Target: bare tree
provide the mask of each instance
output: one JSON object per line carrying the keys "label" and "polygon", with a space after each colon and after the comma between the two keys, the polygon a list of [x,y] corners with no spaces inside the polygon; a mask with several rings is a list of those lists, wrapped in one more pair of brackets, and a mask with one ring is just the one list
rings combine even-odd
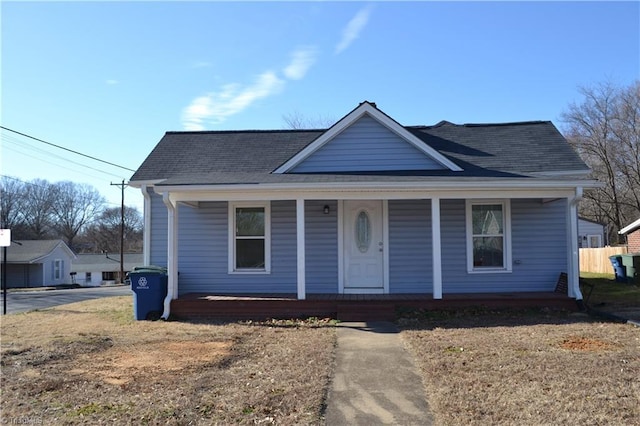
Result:
{"label": "bare tree", "polygon": [[565,124],[564,135],[592,170],[593,177],[604,183],[604,187],[585,193],[585,200],[581,205],[581,213],[584,217],[610,225],[612,241],[617,237],[617,231],[640,215],[640,82],[636,81],[627,87],[619,87],[609,82],[602,83],[591,87],[584,87],[579,90],[584,97],[580,104],[572,103],[562,115],[562,119]]}
{"label": "bare tree", "polygon": [[616,164],[621,174],[621,185],[627,196],[623,200],[624,210],[640,212],[640,81],[637,81],[627,89],[620,92],[617,104],[616,119],[612,127],[612,131],[620,145],[620,154],[616,159]]}
{"label": "bare tree", "polygon": [[[111,253],[118,253],[120,250],[120,208],[109,208],[104,210],[96,220],[87,230],[84,234],[82,239],[90,246],[92,251],[107,251]],[[136,208],[125,206],[124,213],[124,252],[139,252],[142,248],[142,235],[143,221],[142,216]]]}
{"label": "bare tree", "polygon": [[315,118],[306,117],[297,110],[293,112],[282,116],[288,128],[296,130],[311,129],[325,129],[330,127],[337,121],[329,116],[321,116],[319,115]]}
{"label": "bare tree", "polygon": [[0,181],[0,228],[5,229],[14,229],[20,226],[22,222],[21,209],[22,198],[25,191],[25,183],[17,179],[4,175]]}
{"label": "bare tree", "polygon": [[33,239],[43,239],[52,237],[52,227],[53,223],[52,219],[53,207],[55,200],[55,188],[51,183],[46,180],[40,179],[34,179],[25,185],[24,195],[21,199],[21,211],[22,219],[25,229],[25,234],[22,238]]}
{"label": "bare tree", "polygon": [[84,226],[92,222],[104,208],[105,203],[105,199],[93,186],[85,184],[81,184],[68,181],[54,183],[55,199],[52,205],[53,219],[53,228],[57,231],[58,235],[62,236],[69,247],[73,248],[74,240]]}

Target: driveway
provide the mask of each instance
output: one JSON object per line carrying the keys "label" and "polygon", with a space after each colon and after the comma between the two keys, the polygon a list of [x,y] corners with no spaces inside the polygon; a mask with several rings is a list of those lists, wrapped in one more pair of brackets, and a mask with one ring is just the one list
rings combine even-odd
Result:
{"label": "driveway", "polygon": [[[8,293],[7,298],[7,314],[18,313],[38,309],[42,309],[60,305],[98,298],[128,295],[132,294],[129,286],[109,286],[105,287],[85,288],[58,290],[24,291],[13,291]],[[5,299],[0,295],[0,314]]]}

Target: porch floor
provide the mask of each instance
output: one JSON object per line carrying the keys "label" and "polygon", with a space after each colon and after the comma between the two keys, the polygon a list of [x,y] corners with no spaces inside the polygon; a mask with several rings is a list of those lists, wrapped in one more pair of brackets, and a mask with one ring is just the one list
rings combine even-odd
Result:
{"label": "porch floor", "polygon": [[427,310],[451,310],[469,307],[506,308],[527,308],[544,307],[577,310],[576,301],[565,294],[550,292],[528,292],[526,293],[495,293],[449,294],[443,295],[443,299],[434,300],[431,293],[409,294],[307,294],[306,300],[298,300],[295,294],[209,294],[193,293],[182,295],[171,303],[171,315],[179,319],[251,319],[316,317],[333,318],[344,321],[395,320],[399,311],[420,309]]}

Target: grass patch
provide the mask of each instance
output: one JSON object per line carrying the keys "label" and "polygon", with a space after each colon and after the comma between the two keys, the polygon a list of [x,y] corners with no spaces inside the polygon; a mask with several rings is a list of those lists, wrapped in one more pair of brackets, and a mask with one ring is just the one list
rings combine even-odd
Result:
{"label": "grass patch", "polygon": [[581,273],[581,290],[585,298],[589,296],[587,303],[591,306],[620,306],[624,307],[629,306],[640,306],[640,286],[627,283],[616,282],[613,274],[606,274],[584,273]]}
{"label": "grass patch", "polygon": [[514,312],[493,315],[487,314],[433,315],[428,318],[406,318],[400,322],[401,334],[421,371],[426,392],[436,425],[485,425],[489,424],[528,425],[567,424],[637,424],[640,419],[640,350],[640,336],[635,326],[594,321],[584,314],[542,310],[537,313],[530,311],[520,315]]}
{"label": "grass patch", "polygon": [[16,418],[38,418],[45,424],[270,424],[321,424],[321,412],[330,378],[335,342],[335,330],[331,323],[317,319],[306,321],[223,323],[198,323],[134,321],[130,296],[92,300],[34,312],[3,316],[1,351],[2,377],[1,420]]}

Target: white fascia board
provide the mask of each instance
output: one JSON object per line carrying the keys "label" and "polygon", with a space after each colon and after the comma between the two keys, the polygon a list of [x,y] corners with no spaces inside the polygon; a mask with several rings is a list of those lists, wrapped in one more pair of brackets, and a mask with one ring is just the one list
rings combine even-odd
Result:
{"label": "white fascia board", "polygon": [[162,182],[166,180],[167,179],[157,179],[155,180],[146,180],[130,181],[129,180],[128,185],[135,188],[141,188],[142,186],[143,185],[147,185],[149,187],[153,187],[153,186]]}
{"label": "white fascia board", "polygon": [[635,229],[640,227],[640,219],[637,220],[626,227],[621,229],[618,233],[622,235],[623,234],[625,234]]}
{"label": "white fascia board", "polygon": [[308,190],[250,191],[241,191],[235,190],[210,192],[206,191],[192,192],[169,192],[171,200],[176,203],[200,201],[200,202],[215,201],[242,201],[307,199],[326,200],[383,199],[429,199],[433,198],[448,199],[482,199],[499,197],[504,198],[533,198],[537,199],[552,198],[569,198],[575,193],[575,188],[508,189],[500,188],[496,189],[458,190],[454,188],[436,190],[432,189],[386,190],[320,190],[316,191]]}
{"label": "white fascia board", "polygon": [[[461,182],[453,179],[438,181],[412,182],[331,182],[305,183],[273,183],[251,184],[193,185],[170,185],[154,188],[156,192],[161,193],[165,192],[186,194],[191,193],[264,193],[262,194],[297,191],[340,192],[369,191],[367,192],[394,191],[404,192],[411,191],[439,191],[443,190],[454,191],[499,190],[511,190],[534,189],[540,190],[551,189],[562,189],[574,191],[576,187],[587,188],[593,187],[598,182],[582,180],[571,181],[507,179],[488,181],[481,180]],[[191,201],[203,201],[198,199],[191,199]]]}
{"label": "white fascia board", "polygon": [[273,173],[280,174],[285,173],[294,168],[319,149],[366,114],[370,116],[385,127],[410,143],[426,155],[431,157],[436,161],[450,170],[455,171],[462,171],[463,169],[413,135],[405,129],[397,122],[367,102],[364,102],[353,110],[325,132],[314,141],[282,165],[276,169]]}

